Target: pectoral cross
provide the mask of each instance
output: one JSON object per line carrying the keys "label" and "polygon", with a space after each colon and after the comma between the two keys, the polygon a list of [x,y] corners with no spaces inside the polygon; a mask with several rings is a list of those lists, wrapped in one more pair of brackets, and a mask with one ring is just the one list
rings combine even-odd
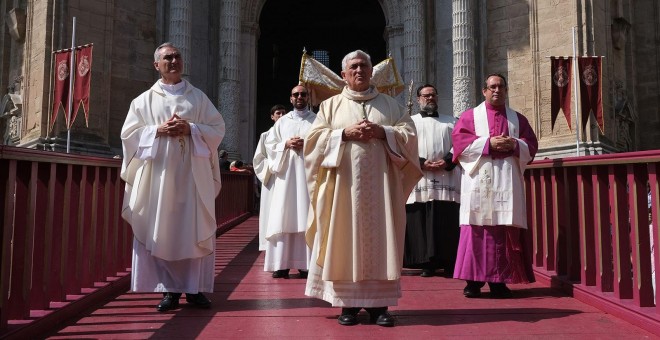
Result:
{"label": "pectoral cross", "polygon": [[362,118],[363,120],[367,120],[367,119],[366,102],[364,101],[360,104],[362,104],[362,112],[363,110]]}

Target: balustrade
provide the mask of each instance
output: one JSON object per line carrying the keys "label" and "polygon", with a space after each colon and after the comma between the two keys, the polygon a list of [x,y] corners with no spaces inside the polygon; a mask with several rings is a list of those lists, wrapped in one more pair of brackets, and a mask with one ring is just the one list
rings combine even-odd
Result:
{"label": "balustrade", "polygon": [[652,247],[658,244],[659,193],[658,174],[660,167],[660,151],[650,151],[535,161],[528,169],[525,177],[529,226],[531,230],[535,268],[539,280],[563,289],[576,298],[646,329],[660,329],[660,311],[655,303],[655,284],[658,280],[654,265],[659,263],[659,254]]}
{"label": "balustrade", "polygon": [[[3,226],[0,236],[0,337],[14,332],[23,325],[47,329],[114,293],[128,290],[132,235],[130,228],[120,216],[124,185],[119,177],[121,160],[71,155],[4,146],[0,148],[0,216]],[[525,174],[527,208],[534,267],[538,280],[567,292],[576,298],[649,330],[660,329],[660,310],[655,303],[655,283],[659,278],[654,265],[660,262],[660,254],[653,249],[659,242],[658,220],[660,214],[658,176],[660,165],[660,151],[640,152],[534,161]],[[254,178],[251,174],[223,172],[222,176],[223,188],[215,204],[219,230],[240,222],[254,211]],[[69,306],[86,299],[75,308]]]}
{"label": "balustrade", "polygon": [[[28,323],[33,334],[55,327],[60,322],[81,312],[111,294],[124,292],[129,289],[129,277],[131,264],[132,236],[131,227],[120,217],[125,184],[120,178],[121,160],[67,154],[4,146],[0,146],[0,219],[3,228],[0,237],[0,337],[14,333]],[[237,224],[251,215],[254,207],[254,175],[224,172],[222,176],[223,189],[215,203],[219,231]]]}

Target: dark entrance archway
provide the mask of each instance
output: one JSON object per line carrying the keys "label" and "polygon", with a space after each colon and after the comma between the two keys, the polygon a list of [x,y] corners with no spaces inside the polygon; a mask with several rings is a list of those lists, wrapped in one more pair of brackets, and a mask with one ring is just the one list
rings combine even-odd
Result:
{"label": "dark entrance archway", "polygon": [[383,36],[385,28],[385,18],[378,0],[268,0],[261,11],[259,23],[260,35],[258,42],[256,137],[273,126],[269,116],[269,109],[275,104],[283,104],[290,110],[289,96],[291,88],[297,84],[303,47],[309,55],[315,50],[326,50],[329,58],[329,68],[339,75],[341,68],[341,59],[348,53],[357,49],[363,50],[371,55],[374,65],[386,58],[386,44]]}

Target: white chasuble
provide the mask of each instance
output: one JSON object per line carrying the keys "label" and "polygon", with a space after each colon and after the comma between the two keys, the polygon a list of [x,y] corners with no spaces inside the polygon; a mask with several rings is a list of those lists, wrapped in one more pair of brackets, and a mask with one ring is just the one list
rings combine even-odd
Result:
{"label": "white chasuble", "polygon": [[295,112],[291,111],[277,120],[267,138],[265,144],[268,160],[268,168],[273,182],[271,190],[271,201],[269,207],[269,214],[266,238],[283,233],[303,233],[306,228],[309,205],[309,196],[306,185],[305,168],[302,149],[292,149],[286,147],[286,141],[293,137],[305,137],[316,117],[314,113],[310,111]]}
{"label": "white chasuble", "polygon": [[302,149],[286,148],[286,142],[293,137],[299,137],[304,139],[317,116],[309,110],[301,111],[294,110],[279,118],[266,138],[265,145],[268,169],[272,183],[270,191],[271,195],[268,210],[268,219],[265,228],[265,247],[266,254],[264,264],[264,271],[272,271],[291,268],[302,269],[308,269],[311,252],[305,241],[304,233],[306,229],[309,207],[309,200]]}
{"label": "white chasuble", "polygon": [[[133,268],[144,281],[136,283],[134,278],[133,287],[143,291],[152,291],[189,289],[194,293],[200,287],[212,287],[212,272],[210,282],[196,284],[196,280],[208,277],[208,273],[200,273],[182,288],[175,282],[162,282],[162,277],[152,276],[157,265],[161,273],[169,264],[173,265],[171,275],[177,262],[189,260],[200,260],[213,255],[215,247],[215,232],[217,228],[215,216],[215,198],[221,188],[217,149],[225,133],[224,120],[203,92],[183,80],[185,87],[182,95],[170,95],[165,93],[158,83],[132,101],[121,134],[124,155],[121,176],[126,183],[122,216],[132,227],[137,246],[134,250],[134,264],[152,266],[152,268]],[[157,127],[171,118],[174,113],[190,123],[191,135],[178,137],[156,136]],[[140,255],[140,261],[136,261],[136,254]],[[197,268],[208,268],[205,264]]]}
{"label": "white chasuble", "polygon": [[[306,295],[323,299],[337,306],[353,306],[368,307],[394,305],[400,295],[399,282],[403,257],[403,244],[405,236],[405,202],[411,190],[421,176],[414,124],[403,108],[390,96],[379,94],[373,86],[367,93],[356,93],[345,88],[342,93],[328,99],[321,104],[317,118],[305,141],[305,161],[313,213],[310,217],[310,226],[307,232],[307,243],[313,246],[312,262],[306,288]],[[366,142],[356,141],[342,141],[342,130],[365,119],[383,126],[386,139],[372,139]]]}

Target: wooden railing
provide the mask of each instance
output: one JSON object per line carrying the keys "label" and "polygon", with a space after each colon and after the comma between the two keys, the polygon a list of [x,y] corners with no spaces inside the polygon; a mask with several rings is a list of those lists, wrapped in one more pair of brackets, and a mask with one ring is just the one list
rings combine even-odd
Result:
{"label": "wooden railing", "polygon": [[[129,226],[119,217],[124,186],[119,177],[120,161],[0,146],[0,216],[3,226],[0,236],[0,337],[25,336],[49,329],[117,291],[125,291],[128,287],[132,234]],[[660,151],[535,161],[526,173],[527,206],[537,279],[567,292],[579,299],[656,333],[660,333],[660,309],[655,305],[653,283],[659,279],[651,262],[660,263],[659,252],[651,253],[651,244],[659,244],[658,219],[660,215],[658,177],[660,166]],[[251,214],[254,205],[253,176],[238,173],[222,173],[223,189],[216,203],[219,230],[235,223]],[[23,331],[29,325],[32,333]],[[650,210],[647,197],[651,194]]]}
{"label": "wooden railing", "polygon": [[216,199],[216,217],[218,225],[218,233],[223,232],[226,228],[231,227],[241,222],[251,215],[255,209],[255,177],[252,173],[230,172],[222,172],[222,187],[220,195]]}
{"label": "wooden railing", "polygon": [[[534,161],[526,173],[527,207],[529,226],[532,231],[535,269],[539,280],[568,292],[576,298],[660,335],[660,308],[656,307],[654,283],[660,281],[652,263],[660,264],[659,251],[652,252],[652,245],[659,245],[658,235],[659,203],[658,171],[660,167],[660,151],[640,152]],[[649,209],[649,194],[652,200]]]}
{"label": "wooden railing", "polygon": [[[54,328],[63,321],[104,300],[109,295],[126,291],[129,287],[129,273],[131,264],[132,232],[130,227],[120,216],[124,187],[119,175],[121,164],[120,160],[39,151],[30,149],[0,146],[0,219],[2,226],[0,237],[0,337],[26,338]],[[228,172],[222,174],[223,189],[215,204],[219,231],[231,227],[251,215],[254,204],[253,176]]]}

